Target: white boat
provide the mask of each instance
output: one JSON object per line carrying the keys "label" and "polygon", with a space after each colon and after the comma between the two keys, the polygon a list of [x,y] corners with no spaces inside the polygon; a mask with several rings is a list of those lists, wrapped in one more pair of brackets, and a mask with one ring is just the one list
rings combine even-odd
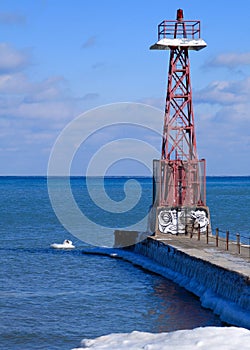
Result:
{"label": "white boat", "polygon": [[52,248],[59,249],[74,249],[75,247],[72,243],[72,241],[68,240],[64,240],[63,243],[59,244],[60,243],[54,243],[50,245]]}

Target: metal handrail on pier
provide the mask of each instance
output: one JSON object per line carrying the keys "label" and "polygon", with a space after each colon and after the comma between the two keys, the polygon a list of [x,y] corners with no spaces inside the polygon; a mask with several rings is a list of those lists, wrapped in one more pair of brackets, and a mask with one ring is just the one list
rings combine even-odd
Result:
{"label": "metal handrail on pier", "polygon": [[[211,246],[212,245],[216,247],[242,256],[243,257],[250,259],[250,237],[239,233],[234,234],[227,231],[220,230],[219,228],[216,228],[215,233],[210,233],[208,227],[205,234],[201,233],[200,228],[198,228],[197,236],[198,241],[205,239],[206,244]],[[190,235],[190,239],[196,237],[191,231]]]}

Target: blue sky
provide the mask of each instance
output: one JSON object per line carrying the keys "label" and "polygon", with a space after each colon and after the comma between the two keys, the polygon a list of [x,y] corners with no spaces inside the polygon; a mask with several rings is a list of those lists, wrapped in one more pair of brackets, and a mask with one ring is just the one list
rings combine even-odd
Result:
{"label": "blue sky", "polygon": [[[207,48],[199,52],[190,53],[192,83],[199,158],[207,158],[207,175],[250,175],[250,135],[248,126],[250,122],[250,24],[249,20],[250,4],[248,0],[229,2],[225,0],[205,2],[199,0],[159,1],[131,0],[122,1],[114,0],[75,0],[71,1],[47,0],[2,0],[0,11],[0,124],[1,142],[0,147],[1,175],[39,175],[46,174],[49,156],[54,143],[65,126],[81,113],[105,104],[121,102],[145,103],[164,110],[169,51],[150,51],[149,46],[157,41],[157,26],[163,19],[175,19],[177,8],[183,8],[185,19],[201,19],[202,38],[208,43]],[[125,163],[120,168],[120,173],[140,173],[135,162]],[[90,144],[83,149],[87,158],[98,146],[98,142],[92,150]],[[84,174],[85,165],[75,167],[75,173]],[[156,119],[157,128],[163,125],[163,111],[162,120]],[[160,137],[155,140],[156,146],[160,149],[161,141]]]}

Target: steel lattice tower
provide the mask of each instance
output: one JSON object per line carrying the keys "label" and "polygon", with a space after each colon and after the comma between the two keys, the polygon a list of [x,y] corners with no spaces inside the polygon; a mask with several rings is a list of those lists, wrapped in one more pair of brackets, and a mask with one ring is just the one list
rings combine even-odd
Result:
{"label": "steel lattice tower", "polygon": [[196,141],[190,72],[189,50],[199,50],[205,47],[206,43],[200,38],[200,21],[183,21],[183,12],[180,8],[177,12],[177,17],[176,21],[163,21],[158,27],[158,42],[151,47],[151,49],[170,50],[170,55],[167,88],[167,92],[162,143],[162,179],[160,199],[160,205],[205,205],[205,160],[198,161]]}
{"label": "steel lattice tower", "polygon": [[[183,10],[178,9],[176,20],[165,20],[158,25],[158,41],[149,49],[158,50],[170,50],[170,54],[167,87],[162,144],[162,153],[161,160],[154,162],[154,205],[158,207],[158,221],[170,220],[173,224],[177,220],[177,229],[176,233],[178,233],[178,215],[186,218],[183,212],[197,207],[204,208],[205,214],[206,196],[206,186],[205,159],[198,160],[195,130],[194,113],[192,99],[192,92],[190,72],[189,50],[193,50],[197,51],[203,49],[206,45],[205,41],[200,38],[200,21],[195,20],[184,20],[183,15]],[[208,217],[208,210],[206,210],[206,216]],[[165,210],[169,207],[169,211]]]}

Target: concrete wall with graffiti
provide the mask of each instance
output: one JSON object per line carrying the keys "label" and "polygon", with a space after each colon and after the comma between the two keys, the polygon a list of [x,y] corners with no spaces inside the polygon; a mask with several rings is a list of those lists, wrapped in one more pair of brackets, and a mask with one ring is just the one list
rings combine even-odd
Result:
{"label": "concrete wall with graffiti", "polygon": [[179,234],[183,234],[187,233],[191,229],[196,229],[200,228],[200,233],[205,233],[209,224],[209,214],[208,210],[204,207],[188,208],[168,208],[158,208],[158,230],[162,233]]}

